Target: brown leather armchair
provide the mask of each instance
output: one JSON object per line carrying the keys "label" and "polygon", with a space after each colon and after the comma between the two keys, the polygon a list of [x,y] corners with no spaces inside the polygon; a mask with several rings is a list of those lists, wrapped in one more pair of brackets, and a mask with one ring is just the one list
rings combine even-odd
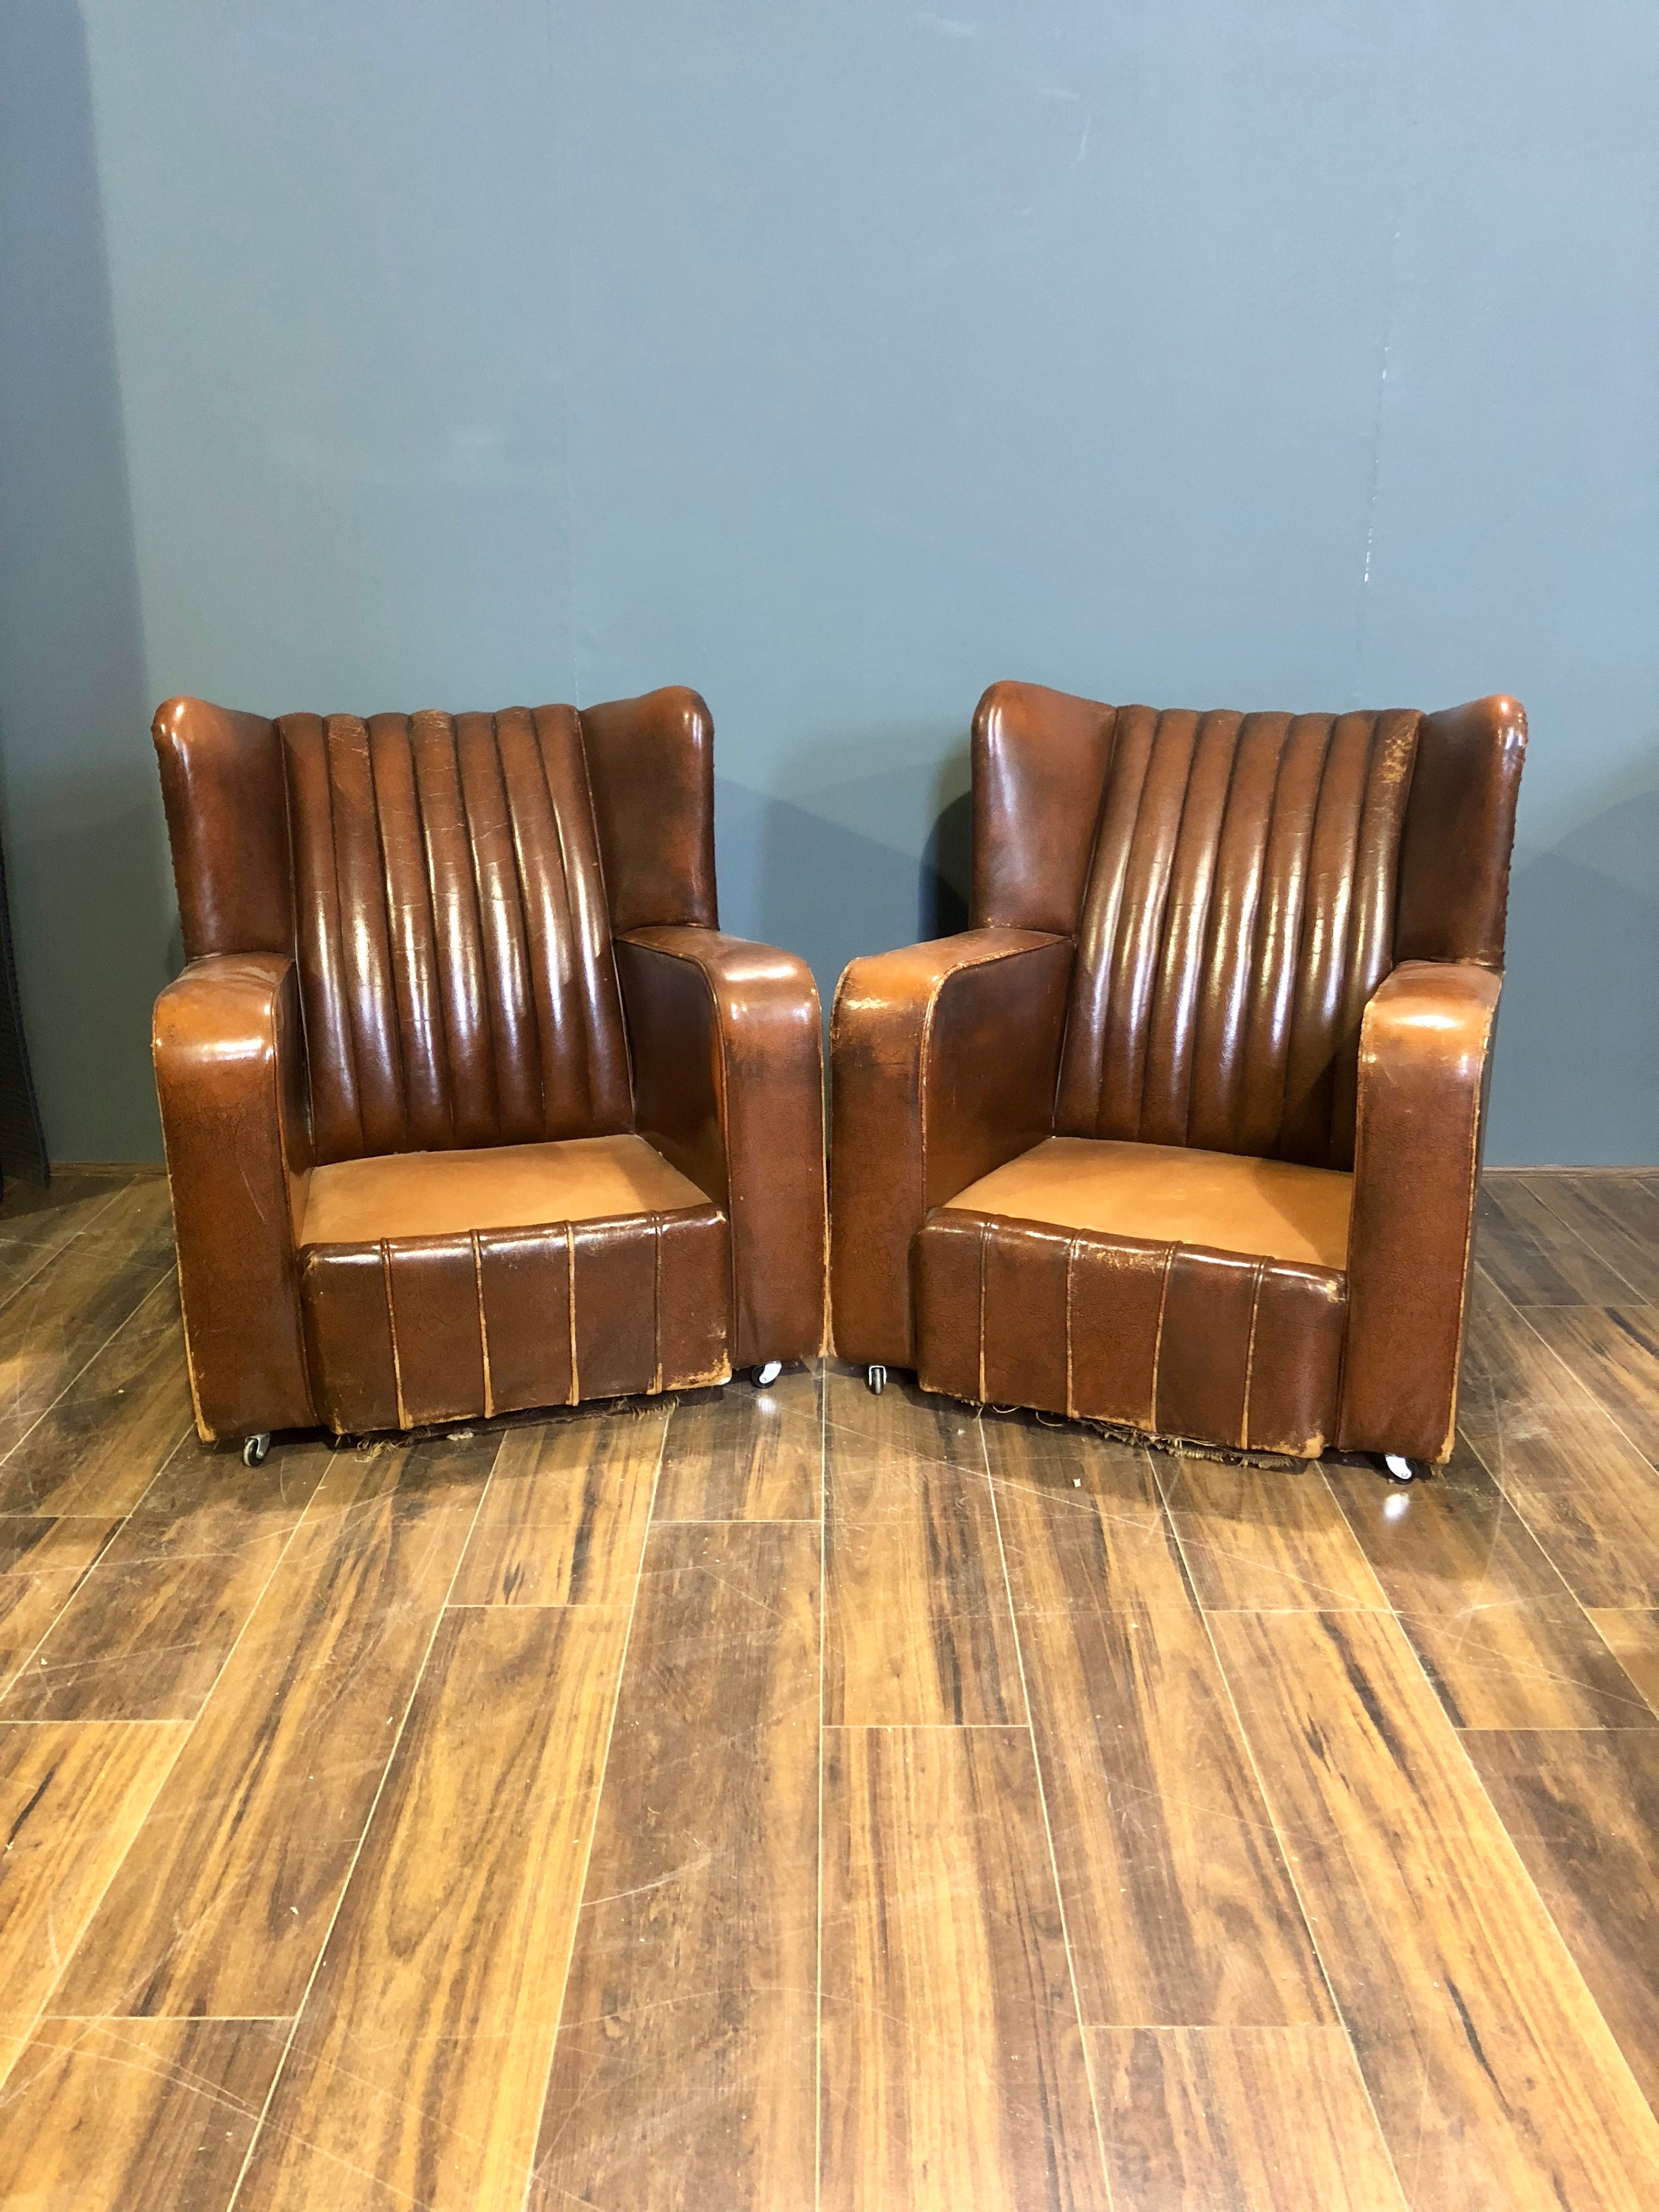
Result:
{"label": "brown leather armchair", "polygon": [[840,982],[832,1020],[831,1299],[836,1348],[881,1381],[886,1365],[915,1368],[922,1387],[970,1401],[1019,1404],[1231,1449],[1312,1456],[1330,1446],[1439,1462],[1450,1449],[1473,1211],[1503,952],[1509,865],[1526,721],[1516,702],[1496,696],[1446,712],[1288,715],[1119,709],[1022,684],[988,690],[974,720],[972,927],[961,935],[852,963]]}
{"label": "brown leather armchair", "polygon": [[317,1425],[352,1434],[726,1380],[733,1368],[815,1356],[823,1340],[825,1252],[820,1012],[810,971],[795,957],[720,933],[716,921],[711,718],[695,693],[674,689],[594,708],[264,720],[185,698],[163,705],[154,722],[188,966],[156,1003],[155,1059],[174,1212],[190,1376],[201,1436],[250,1438],[257,1457],[270,1429]]}

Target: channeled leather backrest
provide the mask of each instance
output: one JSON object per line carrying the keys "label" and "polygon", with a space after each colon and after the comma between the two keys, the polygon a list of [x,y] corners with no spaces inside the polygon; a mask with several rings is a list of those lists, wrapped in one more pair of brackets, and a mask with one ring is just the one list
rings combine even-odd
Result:
{"label": "channeled leather backrest", "polygon": [[306,1023],[316,1156],[319,1161],[406,1150],[500,1144],[611,1133],[632,1124],[627,1052],[580,725],[574,708],[554,707],[498,714],[285,717],[280,724],[294,878],[294,927]]}
{"label": "channeled leather backrest", "polygon": [[1407,711],[1324,715],[1171,712],[1120,708],[1078,925],[1078,954],[1057,1099],[1059,1133],[1175,1145],[1344,1166],[1352,1164],[1358,1037],[1365,1000],[1392,967],[1400,849],[1421,716]]}

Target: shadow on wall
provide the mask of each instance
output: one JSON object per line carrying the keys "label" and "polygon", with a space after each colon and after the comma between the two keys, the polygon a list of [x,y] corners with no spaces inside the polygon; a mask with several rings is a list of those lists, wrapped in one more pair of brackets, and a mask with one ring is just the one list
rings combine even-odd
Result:
{"label": "shadow on wall", "polygon": [[[1493,1079],[1489,1164],[1648,1165],[1659,1162],[1659,1018],[1655,984],[1659,962],[1659,787],[1628,796],[1549,849],[1518,862],[1512,881],[1504,988]],[[1558,1131],[1573,1129],[1572,1159],[1562,1162]]]}
{"label": "shadow on wall", "polygon": [[26,1024],[51,1154],[57,1159],[132,1160],[161,1156],[149,1054],[149,1006],[168,974],[173,906],[154,765],[146,734],[150,712],[83,27],[75,0],[0,0],[0,739],[13,908]]}
{"label": "shadow on wall", "polygon": [[[1547,1162],[1560,1158],[1559,1131],[1574,1130],[1571,1164],[1650,1165],[1659,1159],[1659,1030],[1653,979],[1659,972],[1659,889],[1652,855],[1659,850],[1659,788],[1629,795],[1550,849],[1517,861],[1511,890],[1506,985],[1498,1035],[1487,1159],[1492,1165]],[[940,805],[920,856],[797,804],[721,780],[716,790],[724,926],[800,952],[813,968],[827,1018],[840,972],[852,957],[966,928],[972,851],[965,756],[958,750],[937,772],[936,791],[959,793]]]}
{"label": "shadow on wall", "polygon": [[970,799],[958,789],[966,776],[965,752],[959,750],[924,772],[937,793],[957,792],[938,805],[920,854],[795,802],[717,778],[716,811],[721,920],[725,928],[794,951],[807,960],[814,973],[827,1021],[840,974],[851,958],[956,933],[967,927],[970,877]]}

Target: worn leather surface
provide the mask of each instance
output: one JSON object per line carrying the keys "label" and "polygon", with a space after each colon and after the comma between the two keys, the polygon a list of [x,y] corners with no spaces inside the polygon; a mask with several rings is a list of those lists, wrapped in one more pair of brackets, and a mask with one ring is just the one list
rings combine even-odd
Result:
{"label": "worn leather surface", "polygon": [[841,979],[832,1017],[831,1299],[836,1349],[854,1362],[915,1365],[909,1252],[916,1231],[930,1209],[1048,1134],[1072,950],[1067,938],[995,927],[852,962]]}
{"label": "worn leather surface", "polygon": [[822,1018],[811,972],[795,957],[704,928],[658,927],[631,931],[615,946],[633,1052],[638,1130],[726,1212],[729,1223],[733,1363],[740,1365],[815,1357],[824,1341],[826,1315]]}
{"label": "worn leather surface", "polygon": [[1468,961],[1498,969],[1504,963],[1509,875],[1527,731],[1525,713],[1516,701],[1500,695],[1424,718],[1401,859],[1395,960]]}
{"label": "worn leather surface", "polygon": [[1346,1267],[1352,1182],[1346,1173],[1188,1148],[1054,1137],[1016,1158],[945,1202],[952,1208],[1135,1239],[1170,1241],[1340,1270]]}
{"label": "worn leather surface", "polygon": [[[816,1352],[824,1333],[824,1233],[820,1021],[810,977],[799,961],[714,933],[711,723],[696,694],[676,690],[595,708],[263,720],[188,700],[169,701],[155,723],[186,946],[194,963],[157,1006],[156,1067],[170,1164],[199,1425],[210,1437],[325,1420],[351,1431],[723,1379],[738,1343],[747,1361]],[[611,913],[653,924],[624,954],[632,984],[625,1025]],[[641,1075],[636,1115],[629,1030]]]}
{"label": "worn leather surface", "polygon": [[[1449,1443],[1474,1189],[1525,720],[1515,702],[1498,697],[1425,717],[1405,710],[1326,716],[1118,709],[1017,684],[988,691],[975,721],[974,919],[999,926],[850,967],[833,1030],[832,1281],[835,1341],[848,1359],[918,1365],[924,1382],[964,1396],[1085,1413],[1204,1443],[1308,1454],[1329,1441],[1432,1460]],[[1005,987],[1014,922],[1039,926],[1068,985],[1056,1090],[1048,985]],[[988,965],[959,1022],[942,1018],[958,962]]]}
{"label": "worn leather surface", "polygon": [[297,945],[311,1059],[313,1139],[320,1162],[398,1151],[532,1141],[623,1130],[631,1120],[627,1060],[597,836],[579,722],[573,709],[556,707],[484,715],[288,716],[281,721],[295,870]]}
{"label": "worn leather surface", "polygon": [[1391,963],[1397,860],[1419,717],[1406,713],[1340,716],[1164,713],[1133,706],[1118,710],[1115,746],[1079,925],[1079,956],[1055,1121],[1060,1133],[1197,1146],[1345,1169],[1352,1158],[1352,1066],[1364,1003]]}
{"label": "worn leather surface", "polygon": [[718,926],[714,825],[713,722],[708,708],[696,691],[675,687],[584,709],[581,718],[612,926],[617,933],[651,925]]}
{"label": "worn leather surface", "polygon": [[153,1048],[177,1242],[187,1361],[198,1428],[204,1438],[311,1424],[316,1419],[304,1350],[295,1243],[295,1212],[303,1206],[310,1158],[303,1091],[304,1062],[295,969],[285,953],[216,954],[197,961],[161,994],[154,1012]]}
{"label": "worn leather surface", "polygon": [[220,952],[292,952],[294,939],[292,888],[281,741],[274,722],[191,698],[174,697],[160,707],[152,724],[176,881],[184,951],[189,961]]}
{"label": "worn leather surface", "polygon": [[322,1419],[338,1432],[352,1433],[498,1413],[540,1405],[720,1383],[731,1375],[726,1345],[726,1233],[720,1210],[706,1203],[689,1209],[450,1235],[307,1246],[301,1257],[307,1344]]}
{"label": "worn leather surface", "polygon": [[467,1151],[380,1156],[320,1166],[311,1174],[299,1238],[302,1243],[344,1243],[447,1235],[702,1207],[708,1197],[639,1136],[624,1134]]}
{"label": "worn leather surface", "polygon": [[1451,1449],[1474,1211],[1501,974],[1474,963],[1408,962],[1394,970],[1367,1007],[1359,1055],[1358,1135],[1349,1268],[1351,1319],[1339,1439],[1344,1448],[1395,1452],[1429,1461],[1443,1460]]}
{"label": "worn leather surface", "polygon": [[978,1402],[1025,1404],[1070,1416],[1104,1419],[1154,1434],[1297,1455],[1316,1455],[1335,1432],[1346,1290],[1341,1272],[1174,1243],[1074,1231],[950,1207],[933,1213],[917,1237],[918,1377],[924,1387]]}
{"label": "worn leather surface", "polygon": [[970,917],[974,926],[1016,927],[1071,935],[1077,925],[1114,738],[1116,710],[1109,706],[1027,684],[1004,682],[992,685],[978,702],[971,733],[973,848]]}

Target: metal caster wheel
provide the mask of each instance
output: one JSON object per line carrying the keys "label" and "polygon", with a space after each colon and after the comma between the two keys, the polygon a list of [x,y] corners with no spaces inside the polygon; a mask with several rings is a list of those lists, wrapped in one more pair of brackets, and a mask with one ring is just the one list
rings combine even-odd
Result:
{"label": "metal caster wheel", "polygon": [[1409,1458],[1399,1455],[1389,1454],[1383,1455],[1383,1468],[1389,1478],[1398,1483],[1406,1484],[1416,1480],[1416,1469]]}
{"label": "metal caster wheel", "polygon": [[776,1360],[771,1360],[758,1365],[753,1370],[753,1382],[757,1389],[765,1389],[777,1380],[781,1372],[782,1362]]}
{"label": "metal caster wheel", "polygon": [[880,1395],[884,1388],[887,1378],[887,1371],[884,1364],[873,1364],[868,1367],[866,1376],[867,1387],[872,1395]]}
{"label": "metal caster wheel", "polygon": [[268,1454],[271,1439],[269,1432],[260,1432],[246,1438],[242,1448],[242,1459],[245,1465],[250,1468],[257,1467],[263,1463]]}

